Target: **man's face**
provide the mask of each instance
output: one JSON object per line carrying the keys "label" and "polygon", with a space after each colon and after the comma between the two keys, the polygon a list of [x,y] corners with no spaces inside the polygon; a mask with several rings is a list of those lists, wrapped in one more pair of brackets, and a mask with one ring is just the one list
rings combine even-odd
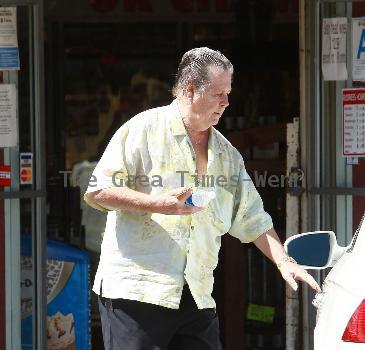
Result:
{"label": "man's face", "polygon": [[199,130],[205,130],[213,125],[217,125],[225,109],[229,105],[228,96],[231,91],[231,73],[228,71],[217,71],[216,69],[212,68],[209,73],[211,82],[202,93],[194,92],[191,110],[194,118],[199,126]]}

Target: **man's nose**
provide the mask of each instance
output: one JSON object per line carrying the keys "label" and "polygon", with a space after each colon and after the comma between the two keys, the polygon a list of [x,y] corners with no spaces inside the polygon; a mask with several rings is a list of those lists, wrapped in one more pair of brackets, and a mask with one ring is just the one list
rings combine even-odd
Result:
{"label": "man's nose", "polygon": [[228,96],[227,94],[223,94],[220,105],[224,107],[224,108],[228,107],[229,103]]}

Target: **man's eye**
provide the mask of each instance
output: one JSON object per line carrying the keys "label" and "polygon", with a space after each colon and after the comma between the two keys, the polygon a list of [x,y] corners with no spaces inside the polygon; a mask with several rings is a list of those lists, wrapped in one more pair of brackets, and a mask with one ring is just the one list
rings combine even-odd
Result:
{"label": "man's eye", "polygon": [[231,92],[225,93],[224,92],[216,94],[217,97],[224,97],[226,95],[228,97],[230,93]]}

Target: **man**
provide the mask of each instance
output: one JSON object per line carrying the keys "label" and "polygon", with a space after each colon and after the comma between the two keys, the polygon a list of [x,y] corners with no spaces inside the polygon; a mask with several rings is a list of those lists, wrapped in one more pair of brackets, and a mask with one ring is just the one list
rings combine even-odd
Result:
{"label": "man", "polygon": [[[319,287],[313,278],[288,257],[273,228],[270,216],[264,211],[261,199],[247,173],[241,155],[213,126],[217,124],[228,104],[233,68],[228,59],[219,52],[206,48],[196,48],[185,53],[179,66],[173,93],[176,98],[171,105],[146,111],[134,117],[120,128],[112,138],[95,170],[85,197],[89,204],[101,210],[109,210],[101,251],[100,261],[93,289],[98,294],[105,348],[109,350],[172,349],[221,349],[215,303],[211,296],[213,285],[213,271],[217,264],[221,235],[227,232],[246,243],[252,242],[278,266],[283,278],[295,289],[295,279],[303,280],[319,291]],[[204,208],[186,205],[185,201],[195,188],[213,187],[217,197]]]}

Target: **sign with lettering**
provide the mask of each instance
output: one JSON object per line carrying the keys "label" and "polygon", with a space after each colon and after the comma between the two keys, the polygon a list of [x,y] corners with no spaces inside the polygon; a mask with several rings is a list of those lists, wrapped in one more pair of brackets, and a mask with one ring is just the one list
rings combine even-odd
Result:
{"label": "sign with lettering", "polygon": [[19,59],[19,54],[17,32],[16,11],[16,7],[0,7],[0,70],[18,70],[20,66]]}
{"label": "sign with lettering", "polygon": [[346,44],[347,22],[347,18],[324,18],[322,25],[322,71],[324,80],[347,80],[346,57]]}
{"label": "sign with lettering", "polygon": [[13,147],[17,145],[18,139],[17,116],[16,111],[17,107],[16,100],[16,84],[0,84],[0,147]]}
{"label": "sign with lettering", "polygon": [[352,21],[352,37],[353,51],[352,55],[353,69],[353,80],[358,81],[365,80],[365,18],[354,18]]}
{"label": "sign with lettering", "polygon": [[357,89],[346,89],[342,90],[343,123],[343,156],[348,157],[365,156],[365,88],[359,88]]}

